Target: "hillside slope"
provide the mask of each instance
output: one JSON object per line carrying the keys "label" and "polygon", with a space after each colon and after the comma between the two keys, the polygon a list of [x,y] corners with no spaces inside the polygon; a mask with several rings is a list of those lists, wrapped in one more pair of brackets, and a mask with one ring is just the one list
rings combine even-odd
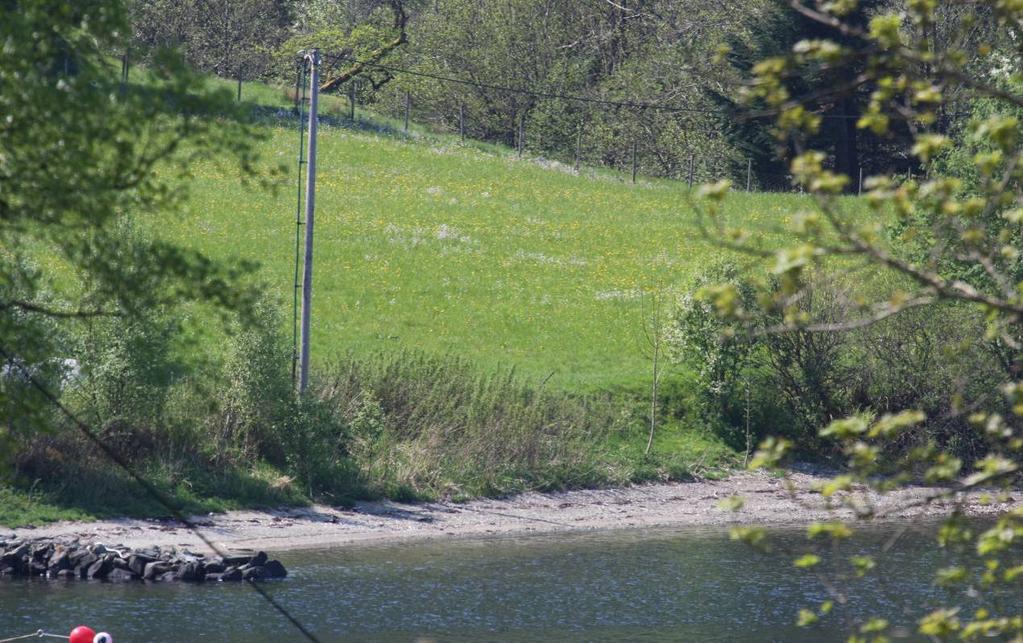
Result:
{"label": "hillside slope", "polygon": [[[585,169],[578,175],[560,164],[459,145],[457,138],[402,136],[331,126],[327,118],[320,131],[317,194],[313,349],[317,360],[342,353],[411,348],[468,357],[484,366],[499,364],[569,389],[592,389],[636,382],[647,370],[644,331],[656,293],[665,294],[690,280],[695,272],[722,257],[722,251],[699,236],[684,184],[642,180],[635,186],[619,175]],[[266,279],[290,306],[293,273],[296,194],[294,163],[298,143],[297,130],[278,123],[265,144],[265,158],[292,168],[276,195],[247,186],[209,165],[196,166],[191,215],[162,227],[163,233],[218,257],[232,255],[261,261]],[[797,195],[737,195],[728,202],[733,215],[755,220],[792,212]]]}

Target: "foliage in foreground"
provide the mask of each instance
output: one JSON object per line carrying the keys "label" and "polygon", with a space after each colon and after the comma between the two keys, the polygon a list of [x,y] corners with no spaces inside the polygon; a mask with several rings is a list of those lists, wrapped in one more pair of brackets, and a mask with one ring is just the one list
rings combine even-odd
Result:
{"label": "foliage in foreground", "polygon": [[176,57],[165,51],[155,54],[148,85],[128,88],[118,82],[107,57],[111,49],[122,47],[129,24],[123,2],[62,3],[31,1],[5,4],[0,29],[4,53],[0,63],[0,205],[0,435],[0,444],[22,431],[38,430],[45,399],[26,382],[34,374],[44,379],[55,377],[54,361],[62,357],[61,335],[77,320],[132,314],[165,303],[199,299],[217,304],[224,310],[244,310],[254,293],[242,280],[252,269],[250,262],[214,261],[193,249],[131,232],[130,227],[149,216],[179,216],[188,190],[182,184],[196,158],[214,157],[225,166],[237,167],[242,178],[251,178],[257,132],[238,120],[239,116],[227,93],[208,90],[204,79],[186,69]]}
{"label": "foliage in foreground", "polygon": [[[800,212],[786,231],[794,241],[776,253],[742,230],[728,229],[718,214],[728,184],[706,185],[705,230],[726,246],[775,260],[772,288],[762,288],[752,306],[734,283],[704,287],[700,295],[737,329],[756,335],[783,333],[833,333],[867,327],[915,313],[945,315],[950,303],[975,310],[985,321],[985,339],[1007,367],[1000,385],[951,397],[946,409],[967,420],[986,449],[969,463],[934,440],[906,451],[892,467],[882,456],[909,432],[942,420],[913,407],[879,416],[860,414],[832,421],[818,432],[846,457],[847,470],[818,489],[832,504],[866,521],[893,513],[879,509],[861,490],[885,492],[915,481],[938,485],[923,502],[950,501],[956,509],[938,533],[938,546],[968,551],[960,564],[935,570],[935,582],[950,589],[949,603],[918,620],[916,631],[932,640],[997,638],[1023,640],[1021,585],[1023,581],[1023,509],[1001,509],[990,522],[970,524],[960,503],[967,492],[985,493],[992,502],[1009,498],[1001,492],[1019,482],[1023,465],[1023,396],[1018,367],[1023,357],[1023,285],[1019,247],[1023,241],[1023,121],[1023,74],[1019,73],[1023,38],[1023,6],[1001,0],[940,3],[924,1],[907,2],[904,13],[880,13],[863,28],[845,21],[857,2],[829,2],[812,7],[796,3],[796,10],[832,29],[834,37],[799,42],[787,54],[759,62],[746,97],[751,107],[776,111],[776,136],[795,151],[791,166],[798,183],[814,196],[814,206]],[[879,214],[893,217],[887,229],[851,215],[839,195],[854,178],[831,170],[826,156],[804,144],[822,126],[820,116],[805,109],[790,80],[828,71],[854,58],[867,61],[857,85],[873,89],[868,110],[856,125],[882,136],[904,127],[914,135],[913,152],[930,171],[921,182],[870,177],[866,197]],[[842,543],[854,533],[850,523],[837,514],[835,521],[809,526],[807,552],[794,563],[824,581],[832,599],[799,612],[799,623],[810,628],[846,602],[841,578],[887,573],[880,554],[839,559],[816,543]],[[895,286],[881,300],[861,300],[834,320],[805,305],[827,257],[853,257],[895,276]],[[987,104],[957,141],[933,128],[953,95],[971,96]],[[965,67],[972,54],[991,55],[994,43],[972,40],[974,20],[993,21],[1012,44],[1000,50],[1010,63],[979,71]],[[784,437],[764,440],[752,465],[778,467],[794,445]],[[850,641],[886,641],[899,624],[875,617],[850,634]],[[963,29],[935,38],[940,14],[956,5],[964,9]],[[755,545],[764,545],[764,532],[744,527],[733,534]],[[967,149],[972,182],[941,172],[942,168],[960,169]],[[934,162],[958,145],[958,165]],[[755,323],[764,313],[778,321],[765,327]],[[836,97],[852,89],[848,86],[834,86]]]}

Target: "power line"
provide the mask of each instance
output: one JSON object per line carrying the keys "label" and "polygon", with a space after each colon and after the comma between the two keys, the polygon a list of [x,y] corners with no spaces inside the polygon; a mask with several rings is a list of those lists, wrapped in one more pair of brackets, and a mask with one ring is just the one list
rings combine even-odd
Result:
{"label": "power line", "polygon": [[[722,114],[722,109],[690,107],[657,103],[630,101],[620,101],[569,94],[498,85],[469,79],[453,77],[415,70],[410,68],[365,61],[346,55],[339,55],[335,60],[344,60],[348,62],[391,72],[495,91],[545,98],[629,109],[656,111],[671,113]],[[846,120],[859,119],[860,115],[848,114],[815,114],[821,118]]]}
{"label": "power line", "polygon": [[[8,363],[17,368],[28,383],[70,420],[83,435],[94,444],[111,460],[123,470],[178,521],[199,538],[211,551],[222,557],[226,557],[226,553],[218,547],[191,521],[178,509],[151,483],[139,473],[117,452],[103,442],[95,431],[62,403],[47,387],[42,384],[22,362],[14,357],[4,346],[0,345],[0,356]],[[250,586],[309,641],[319,643],[319,639],[282,605],[278,602],[257,583],[251,581]]]}

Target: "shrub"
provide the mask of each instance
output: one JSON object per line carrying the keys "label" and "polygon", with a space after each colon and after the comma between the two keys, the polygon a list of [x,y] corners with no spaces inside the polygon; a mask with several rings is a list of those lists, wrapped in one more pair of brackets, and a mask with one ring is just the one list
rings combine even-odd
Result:
{"label": "shrub", "polygon": [[[940,315],[933,311],[914,311],[845,333],[825,332],[804,328],[784,333],[768,332],[784,323],[780,313],[766,312],[754,301],[754,285],[740,277],[736,265],[726,264],[712,268],[698,278],[694,291],[681,299],[669,338],[674,358],[694,370],[703,405],[700,410],[734,447],[740,447],[747,412],[756,438],[770,433],[792,438],[803,455],[829,455],[817,434],[819,428],[836,419],[864,411],[878,415],[906,408],[921,408],[931,420],[887,446],[897,452],[932,442],[970,460],[984,453],[984,442],[957,406],[957,400],[974,399],[995,388],[1004,376],[996,345],[984,339],[984,320],[971,309],[951,304],[942,305]],[[798,311],[819,325],[834,324],[850,317],[856,297],[852,289],[820,273],[809,281],[798,303]],[[741,332],[729,326],[699,294],[704,283],[733,288],[742,322]]]}

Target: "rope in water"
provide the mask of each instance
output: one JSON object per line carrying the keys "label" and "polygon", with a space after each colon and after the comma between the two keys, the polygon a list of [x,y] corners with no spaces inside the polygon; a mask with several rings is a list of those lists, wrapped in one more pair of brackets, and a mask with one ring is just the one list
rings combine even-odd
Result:
{"label": "rope in water", "polygon": [[19,640],[31,638],[39,638],[48,637],[65,639],[69,639],[70,637],[66,635],[55,634],[46,632],[40,629],[35,632],[19,636],[8,638],[0,639],[0,643],[6,643]]}

